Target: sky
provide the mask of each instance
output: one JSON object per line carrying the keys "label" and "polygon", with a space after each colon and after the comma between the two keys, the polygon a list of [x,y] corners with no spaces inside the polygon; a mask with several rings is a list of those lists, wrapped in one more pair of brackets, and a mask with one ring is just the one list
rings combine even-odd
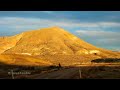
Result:
{"label": "sky", "polygon": [[105,48],[111,50],[119,50],[120,52],[120,11],[0,11],[0,36],[9,36],[21,33],[22,32],[30,30],[35,30],[37,29],[50,27],[54,26],[58,26],[70,32],[80,38],[96,46],[101,48]]}

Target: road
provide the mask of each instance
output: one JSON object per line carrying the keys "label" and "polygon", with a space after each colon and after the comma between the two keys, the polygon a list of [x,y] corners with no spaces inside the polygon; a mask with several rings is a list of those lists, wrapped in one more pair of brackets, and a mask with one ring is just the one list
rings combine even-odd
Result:
{"label": "road", "polygon": [[30,78],[34,79],[74,79],[76,75],[77,76],[78,76],[77,78],[76,76],[76,80],[78,78],[79,80],[79,70],[78,68],[70,68],[68,69],[63,69],[56,71],[51,72],[47,73],[49,72],[45,73],[42,73],[38,75],[35,75]]}

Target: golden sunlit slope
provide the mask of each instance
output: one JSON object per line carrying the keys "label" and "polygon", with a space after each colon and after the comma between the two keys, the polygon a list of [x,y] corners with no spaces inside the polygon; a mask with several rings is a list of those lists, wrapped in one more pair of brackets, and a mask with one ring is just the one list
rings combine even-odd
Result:
{"label": "golden sunlit slope", "polygon": [[15,55],[0,55],[0,63],[2,63],[10,65],[21,65],[34,66],[48,66],[53,64],[48,61],[46,61],[42,59],[38,59],[30,56],[24,55],[17,55],[13,54]]}
{"label": "golden sunlit slope", "polygon": [[[79,52],[81,50],[90,50],[95,49],[97,48],[92,45],[87,43],[75,36],[66,31],[61,28],[57,27],[53,27],[49,28],[44,28],[39,30],[35,30],[29,31],[23,33],[21,38],[13,48],[9,48],[11,49],[5,51],[5,53],[24,53],[34,55],[40,55],[53,54],[51,55],[58,54],[64,54],[68,55],[71,54],[75,54]],[[11,43],[12,41],[14,42],[11,38]]]}
{"label": "golden sunlit slope", "polygon": [[[45,28],[37,30],[33,30],[25,32],[22,33],[12,37],[7,37],[4,41],[4,38],[1,45],[0,51],[4,53],[5,54],[18,54],[35,55],[73,55],[90,54],[98,54],[98,55],[103,57],[112,56],[117,56],[117,54],[111,51],[103,49],[98,48],[84,41],[70,33],[63,29],[59,27],[51,27],[49,28]],[[4,45],[5,42],[5,47]]]}
{"label": "golden sunlit slope", "polygon": [[9,37],[0,37],[0,53],[6,52],[5,51],[10,49],[16,46],[17,42],[21,39],[22,35],[23,34],[18,34],[20,35],[17,35]]}

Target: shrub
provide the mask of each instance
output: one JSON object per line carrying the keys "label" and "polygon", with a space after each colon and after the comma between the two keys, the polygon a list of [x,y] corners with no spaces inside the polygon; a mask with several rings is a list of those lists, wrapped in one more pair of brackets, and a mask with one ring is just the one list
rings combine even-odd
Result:
{"label": "shrub", "polygon": [[120,59],[114,58],[106,58],[104,59],[96,59],[91,61],[91,62],[100,63],[116,63],[120,62]]}

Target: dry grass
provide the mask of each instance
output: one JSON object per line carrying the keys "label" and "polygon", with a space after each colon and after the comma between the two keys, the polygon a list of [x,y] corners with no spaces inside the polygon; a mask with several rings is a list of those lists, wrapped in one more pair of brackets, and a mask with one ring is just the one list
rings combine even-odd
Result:
{"label": "dry grass", "polygon": [[101,66],[91,66],[81,67],[82,73],[82,78],[85,79],[120,79],[120,65],[118,66],[108,66],[105,65]]}
{"label": "dry grass", "polygon": [[0,62],[11,65],[26,65],[33,66],[31,65],[39,66],[40,64],[40,66],[44,65],[49,66],[47,65],[51,65],[53,64],[49,61],[50,60],[46,61],[43,59],[39,59],[31,56],[25,55],[18,55],[14,54],[8,55],[10,54],[6,55],[0,55]]}

